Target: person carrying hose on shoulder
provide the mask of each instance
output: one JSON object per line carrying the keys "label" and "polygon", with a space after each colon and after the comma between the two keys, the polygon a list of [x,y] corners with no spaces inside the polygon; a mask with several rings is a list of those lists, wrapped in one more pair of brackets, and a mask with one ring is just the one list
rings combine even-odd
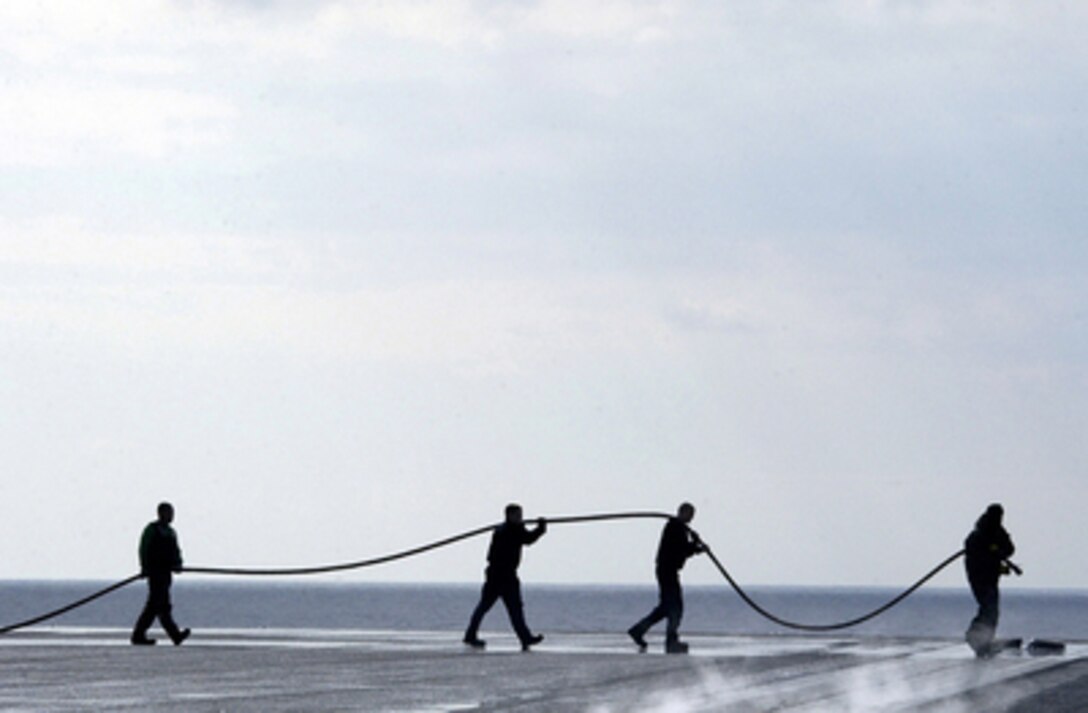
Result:
{"label": "person carrying hose on shoulder", "polygon": [[694,531],[689,526],[696,511],[692,504],[685,502],[680,505],[676,516],[669,518],[663,529],[656,558],[656,577],[659,589],[659,603],[649,614],[629,629],[628,634],[642,652],[648,647],[644,637],[649,628],[663,619],[667,619],[665,649],[666,653],[675,654],[687,653],[689,645],[679,640],[679,627],[683,613],[683,598],[679,575],[688,557],[707,551],[705,547]]}
{"label": "person carrying hose on shoulder", "polygon": [[970,587],[978,606],[978,610],[965,635],[968,644],[980,658],[992,656],[994,652],[994,640],[999,617],[999,592],[998,583],[1001,576],[1014,570],[1018,575],[1021,571],[1007,559],[1016,551],[1009,534],[1002,525],[1004,510],[1000,504],[992,504],[978,519],[973,530],[965,540],[965,568]]}
{"label": "person carrying hose on shoulder", "polygon": [[523,522],[523,513],[520,505],[512,503],[505,508],[505,521],[494,529],[487,557],[488,563],[480,600],[472,615],[463,639],[466,645],[480,649],[486,646],[486,642],[478,638],[478,629],[486,613],[501,598],[506,608],[512,625],[521,643],[522,650],[526,651],[543,640],[543,635],[531,633],[525,621],[523,604],[517,570],[520,564],[523,546],[535,543],[548,530],[545,518],[538,519],[536,528],[528,531]]}

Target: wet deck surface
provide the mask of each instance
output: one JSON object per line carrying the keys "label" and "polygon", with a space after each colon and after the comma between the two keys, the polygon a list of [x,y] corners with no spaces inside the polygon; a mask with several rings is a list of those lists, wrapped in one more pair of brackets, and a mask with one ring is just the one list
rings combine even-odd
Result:
{"label": "wet deck surface", "polygon": [[105,710],[253,711],[430,710],[611,711],[875,711],[1088,711],[1088,644],[1072,644],[1063,657],[1035,657],[1011,653],[986,661],[975,660],[964,644],[955,641],[785,637],[689,637],[693,651],[687,656],[665,656],[654,649],[642,655],[621,635],[553,635],[531,654],[520,653],[511,637],[495,637],[486,652],[466,651],[452,633],[198,631],[184,646],[131,647],[123,631],[57,630],[36,631],[0,638],[0,709],[36,711]]}

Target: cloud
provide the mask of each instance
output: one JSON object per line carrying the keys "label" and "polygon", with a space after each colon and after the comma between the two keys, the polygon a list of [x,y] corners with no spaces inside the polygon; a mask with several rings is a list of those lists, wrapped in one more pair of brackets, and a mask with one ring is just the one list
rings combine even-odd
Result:
{"label": "cloud", "polygon": [[98,161],[114,152],[146,159],[159,159],[225,143],[233,133],[234,109],[224,100],[194,92],[115,85],[85,86],[60,83],[29,86],[9,86],[0,98],[0,165],[58,165]]}
{"label": "cloud", "polygon": [[882,362],[893,371],[905,359],[934,359],[972,363],[977,374],[989,372],[1000,380],[1043,374],[1054,359],[1074,364],[1081,347],[1062,332],[1080,308],[1079,290],[1046,277],[995,282],[955,270],[939,273],[905,267],[900,250],[858,246],[854,252],[823,257],[760,243],[735,254],[733,266],[679,266],[662,271],[626,270],[600,265],[590,270],[564,268],[562,261],[548,270],[498,269],[515,263],[506,255],[488,271],[478,255],[465,264],[449,250],[426,265],[416,257],[427,241],[356,242],[346,238],[268,238],[241,234],[125,233],[100,231],[68,218],[0,225],[0,268],[13,278],[0,294],[4,321],[12,329],[74,335],[96,345],[152,357],[166,350],[237,353],[255,349],[320,361],[373,361],[425,365],[476,373],[523,372],[554,363],[599,363],[636,356],[649,361],[698,359],[709,354],[760,370],[771,364],[797,364],[802,353],[813,376],[844,359]]}
{"label": "cloud", "polygon": [[272,252],[255,239],[235,235],[213,234],[189,235],[173,233],[159,234],[144,234],[97,229],[74,217],[55,216],[23,221],[0,219],[0,266],[14,275],[29,275],[29,281],[56,273],[63,276],[84,275],[86,284],[110,284],[118,280],[153,281],[164,276],[183,282],[200,282],[207,277],[226,273],[240,275],[248,279],[270,272],[277,261],[299,261],[302,256],[282,254],[269,260]]}
{"label": "cloud", "polygon": [[652,312],[632,312],[630,302],[638,296],[634,286],[490,281],[447,281],[404,289],[362,288],[326,293],[282,285],[109,284],[24,288],[17,293],[0,290],[0,307],[7,330],[20,333],[48,331],[52,338],[78,339],[87,348],[128,353],[152,360],[166,353],[238,354],[253,350],[318,362],[381,362],[479,374],[524,371],[538,364],[605,354],[638,352],[657,342],[665,327]]}
{"label": "cloud", "polygon": [[[297,2],[129,1],[100,6],[47,1],[0,4],[0,323],[11,384],[25,383],[25,406],[46,424],[64,413],[72,383],[155,402],[127,379],[131,368],[173,393],[193,429],[207,428],[186,399],[208,373],[232,368],[257,382],[296,381],[296,396],[265,424],[292,451],[298,403],[338,402],[344,389],[311,390],[307,375],[323,371],[386,396],[383,413],[429,389],[485,434],[500,411],[525,425],[525,451],[540,449],[539,413],[519,395],[495,405],[502,384],[516,384],[582,421],[551,448],[575,466],[618,461],[649,483],[656,468],[707,475],[706,493],[720,492],[720,472],[767,483],[764,500],[810,500],[806,487],[837,494],[846,480],[879,471],[909,482],[893,493],[876,477],[866,497],[874,513],[912,494],[1015,470],[1043,461],[1065,474],[1080,472],[1078,385],[1085,385],[1083,183],[1084,22],[1088,9],[1051,3],[895,2],[736,3],[640,2]],[[225,377],[215,397],[265,413],[260,404]],[[421,443],[417,421],[389,424],[394,442]],[[176,417],[131,410],[152,431]],[[618,482],[602,475],[587,486],[606,497]],[[406,479],[426,490],[432,473],[406,469]],[[446,460],[423,445],[419,459]]]}
{"label": "cloud", "polygon": [[24,1],[17,0],[0,6],[0,38],[5,51],[21,62],[34,65],[59,64],[70,60],[91,49],[136,43],[152,45],[157,32],[169,42],[170,1],[166,0],[120,0],[111,3],[108,10],[93,3],[69,3],[62,0]]}

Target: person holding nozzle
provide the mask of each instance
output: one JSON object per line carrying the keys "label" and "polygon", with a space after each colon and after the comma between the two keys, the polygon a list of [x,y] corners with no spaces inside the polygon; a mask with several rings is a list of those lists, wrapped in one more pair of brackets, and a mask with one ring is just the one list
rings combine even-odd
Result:
{"label": "person holding nozzle", "polygon": [[992,656],[998,648],[994,641],[999,615],[999,578],[1014,571],[1018,576],[1022,571],[1008,559],[1016,552],[1011,537],[1002,524],[1004,510],[1000,504],[991,504],[978,519],[973,530],[965,540],[965,568],[970,587],[978,606],[978,610],[965,635],[968,644],[981,659]]}
{"label": "person holding nozzle", "polygon": [[487,557],[488,564],[479,602],[472,614],[463,639],[465,644],[481,650],[487,643],[478,637],[478,631],[483,618],[500,597],[506,608],[513,628],[521,643],[522,651],[526,651],[543,640],[543,635],[531,633],[525,621],[522,599],[517,571],[520,564],[523,546],[535,543],[548,530],[545,518],[539,518],[535,528],[528,530],[524,525],[522,507],[514,502],[505,507],[505,521],[494,528]]}
{"label": "person holding nozzle", "polygon": [[695,514],[695,506],[685,501],[679,507],[676,515],[669,518],[662,532],[656,558],[656,577],[659,589],[659,603],[649,614],[630,628],[627,632],[642,653],[648,648],[644,636],[651,627],[663,619],[667,619],[666,629],[665,652],[671,654],[682,654],[688,652],[688,644],[679,640],[679,627],[683,613],[683,599],[679,573],[689,557],[706,551],[706,547],[689,525]]}
{"label": "person holding nozzle", "polygon": [[170,592],[173,573],[182,570],[182,558],[175,531],[171,525],[174,518],[174,508],[169,502],[161,502],[157,508],[158,519],[148,524],[143,531],[139,547],[141,574],[148,582],[148,596],[145,606],[134,627],[130,642],[135,645],[154,645],[156,640],[148,638],[147,632],[156,617],[174,644],[179,645],[191,635],[191,629],[180,630],[173,619]]}

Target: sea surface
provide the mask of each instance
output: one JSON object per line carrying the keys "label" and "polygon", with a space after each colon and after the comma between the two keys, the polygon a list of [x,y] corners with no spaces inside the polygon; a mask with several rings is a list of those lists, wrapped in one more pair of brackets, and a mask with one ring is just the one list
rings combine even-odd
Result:
{"label": "sea surface", "polygon": [[[316,629],[461,632],[478,598],[479,584],[390,584],[327,582],[193,581],[180,577],[173,589],[174,615],[183,628]],[[572,633],[623,632],[657,603],[654,586],[525,585],[523,591],[527,619],[533,631]],[[976,609],[967,588],[959,589],[923,588],[896,607],[868,623],[844,631],[851,637],[960,638]],[[1002,593],[1001,636],[1088,641],[1088,591],[1070,590],[1043,591],[1008,588]],[[752,587],[748,593],[765,608],[789,620],[819,624],[851,619],[878,607],[899,593],[896,589],[868,588]],[[780,635],[792,632],[757,615],[727,586],[685,586],[685,612],[681,631],[692,634]],[[60,582],[0,581],[0,627],[56,609],[106,587],[111,582]],[[139,581],[37,627],[130,627],[141,609],[146,592],[145,583]],[[483,630],[510,633],[508,619],[500,601],[485,619]],[[662,624],[650,634],[660,637]]]}

